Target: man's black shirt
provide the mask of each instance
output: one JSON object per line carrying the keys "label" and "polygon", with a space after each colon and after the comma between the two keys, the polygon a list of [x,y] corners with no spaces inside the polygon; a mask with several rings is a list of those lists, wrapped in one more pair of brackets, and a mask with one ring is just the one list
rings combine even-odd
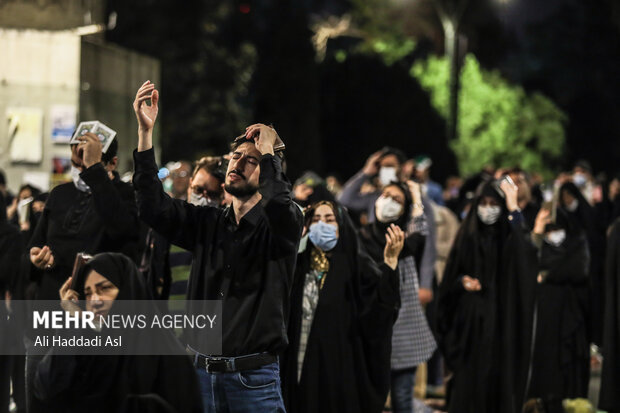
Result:
{"label": "man's black shirt", "polygon": [[[222,300],[223,313],[222,328],[222,352],[224,356],[237,356],[262,352],[278,353],[287,346],[286,324],[289,308],[289,294],[293,279],[296,256],[303,223],[302,213],[291,197],[291,185],[282,171],[280,158],[270,155],[262,155],[260,163],[260,185],[261,201],[245,214],[237,226],[233,208],[197,207],[184,201],[173,199],[165,193],[158,178],[154,151],[134,152],[135,169],[134,186],[137,192],[140,218],[174,244],[191,251],[194,258],[188,289],[188,300]],[[201,351],[199,340],[188,338],[196,350]]]}
{"label": "man's black shirt", "polygon": [[49,246],[54,257],[54,266],[48,270],[39,270],[31,265],[31,277],[40,277],[38,284],[37,299],[54,300],[59,299],[58,290],[71,274],[76,254],[82,252],[93,254],[104,252],[121,252],[135,260],[138,237],[138,216],[134,192],[130,185],[123,182],[117,176],[111,181],[102,163],[98,163],[84,170],[80,175],[84,181],[91,189],[91,193],[79,191],[72,182],[59,185],[51,191],[43,212],[27,248]]}

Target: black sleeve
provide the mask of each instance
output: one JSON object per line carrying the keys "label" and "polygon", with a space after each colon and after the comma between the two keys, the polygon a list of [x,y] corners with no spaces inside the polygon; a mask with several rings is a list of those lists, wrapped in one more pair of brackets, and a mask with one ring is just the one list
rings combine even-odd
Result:
{"label": "black sleeve", "polygon": [[181,200],[173,199],[164,192],[162,185],[157,175],[158,170],[155,161],[153,148],[142,152],[134,151],[135,172],[133,182],[137,197],[140,218],[170,242],[190,251],[194,249],[198,232],[202,223],[214,223],[221,212],[216,207],[198,207]]}
{"label": "black sleeve", "polygon": [[123,191],[124,188],[116,185],[109,177],[102,163],[98,163],[81,172],[80,176],[91,189],[94,203],[94,208],[104,225],[104,231],[110,238],[119,240],[124,239],[137,239],[138,224],[137,209],[134,195],[129,191]]}
{"label": "black sleeve", "polygon": [[260,187],[259,191],[262,196],[261,202],[266,213],[270,227],[277,245],[282,251],[290,253],[296,253],[297,251],[303,224],[303,215],[298,205],[293,202],[291,194],[292,186],[282,171],[281,158],[267,154],[262,156],[260,163]]}

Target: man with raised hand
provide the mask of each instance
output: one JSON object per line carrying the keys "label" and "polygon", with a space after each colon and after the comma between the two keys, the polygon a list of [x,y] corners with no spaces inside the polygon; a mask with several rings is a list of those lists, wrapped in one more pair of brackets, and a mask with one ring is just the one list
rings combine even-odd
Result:
{"label": "man with raised hand", "polygon": [[134,103],[139,129],[138,150],[134,153],[135,169],[134,181],[141,219],[173,243],[193,252],[194,260],[188,288],[188,300],[222,300],[222,355],[206,354],[204,347],[206,331],[191,331],[187,334],[188,348],[198,371],[205,412],[232,411],[238,412],[285,411],[282,400],[277,356],[288,344],[285,321],[288,317],[289,293],[292,284],[296,257],[303,221],[302,213],[292,200],[290,183],[282,171],[281,154],[273,152],[277,134],[272,128],[262,124],[255,124],[247,127],[243,138],[235,140],[232,146],[233,154],[225,176],[225,190],[233,196],[232,205],[223,210],[212,206],[198,206],[166,196],[158,178],[152,143],[152,133],[158,112],[159,93],[148,80],[138,90]]}

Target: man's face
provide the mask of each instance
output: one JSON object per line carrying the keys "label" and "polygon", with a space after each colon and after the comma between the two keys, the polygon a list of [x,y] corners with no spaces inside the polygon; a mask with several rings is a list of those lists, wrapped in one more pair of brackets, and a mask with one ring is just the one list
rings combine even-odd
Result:
{"label": "man's face", "polygon": [[210,200],[220,202],[222,195],[222,189],[218,180],[210,174],[203,168],[198,170],[195,176],[190,179],[190,184],[187,195],[189,200],[192,192],[193,192],[197,195],[202,195]]}
{"label": "man's face", "polygon": [[380,163],[380,167],[394,167],[398,172],[400,169],[400,163],[396,155],[390,154],[387,155],[381,158]]}
{"label": "man's face", "polygon": [[228,167],[225,180],[225,190],[234,196],[242,198],[251,196],[258,190],[259,184],[260,167],[259,165],[261,154],[256,148],[254,143],[249,142],[245,142],[238,147],[233,153],[230,161]]}

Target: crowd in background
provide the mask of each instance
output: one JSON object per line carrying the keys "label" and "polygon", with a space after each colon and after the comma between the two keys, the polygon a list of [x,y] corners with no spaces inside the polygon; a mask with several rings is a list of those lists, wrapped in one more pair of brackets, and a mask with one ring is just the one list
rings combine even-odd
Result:
{"label": "crowd in background", "polygon": [[[322,176],[312,171],[304,172],[292,185],[292,198],[304,212],[304,230],[297,259],[288,324],[289,347],[280,357],[283,395],[289,412],[380,412],[386,402],[396,412],[413,412],[415,399],[430,395],[447,397],[448,412],[519,412],[525,403],[530,411],[562,412],[564,399],[588,398],[592,348],[600,348],[604,357],[600,407],[611,412],[620,412],[618,344],[618,235],[620,231],[620,177],[595,176],[591,164],[582,160],[550,181],[516,166],[489,167],[472,177],[449,177],[443,185],[432,180],[432,160],[425,156],[410,158],[400,149],[386,147],[370,155],[360,171],[344,182],[334,175]],[[131,182],[124,182],[116,171],[116,146],[100,159],[72,148],[73,180],[46,193],[27,183],[12,195],[0,173],[0,268],[0,289],[5,302],[22,299],[58,299],[58,291],[71,272],[76,251],[115,252],[130,257],[137,267],[135,274],[153,297],[176,312],[175,301],[186,297],[193,259],[192,253],[178,246],[140,220]],[[199,206],[226,208],[233,202],[223,186],[231,154],[170,163],[157,172],[168,196]],[[24,356],[0,356],[0,412],[9,407],[9,388],[17,411],[24,411],[29,398],[29,411],[48,411],[41,377],[24,378]],[[405,241],[397,253],[397,272],[386,265],[394,255],[386,232],[398,239],[401,230]],[[0,339],[14,346],[23,345],[23,330]]]}

